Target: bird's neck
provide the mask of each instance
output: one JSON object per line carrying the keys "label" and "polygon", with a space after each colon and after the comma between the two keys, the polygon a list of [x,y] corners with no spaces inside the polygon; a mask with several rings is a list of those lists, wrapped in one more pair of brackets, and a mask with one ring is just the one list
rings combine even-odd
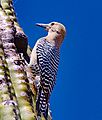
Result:
{"label": "bird's neck", "polygon": [[56,35],[56,33],[48,33],[47,37],[46,35],[46,40],[57,47],[60,48],[61,42],[59,41],[62,41],[61,38]]}

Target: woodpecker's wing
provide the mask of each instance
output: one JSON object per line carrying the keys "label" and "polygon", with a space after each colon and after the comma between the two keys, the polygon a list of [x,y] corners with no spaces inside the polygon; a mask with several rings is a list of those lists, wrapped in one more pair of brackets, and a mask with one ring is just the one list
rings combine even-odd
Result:
{"label": "woodpecker's wing", "polygon": [[44,94],[45,92],[48,96],[48,98],[52,90],[55,83],[57,71],[59,62],[59,50],[49,42],[44,39],[46,38],[42,38],[37,46],[36,53],[37,51],[37,60],[39,67],[41,71],[41,81],[40,83],[44,91]]}

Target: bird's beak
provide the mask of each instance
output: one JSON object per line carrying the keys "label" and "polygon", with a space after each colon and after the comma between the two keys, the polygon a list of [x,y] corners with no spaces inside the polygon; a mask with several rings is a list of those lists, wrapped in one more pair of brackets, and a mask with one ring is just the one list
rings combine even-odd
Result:
{"label": "bird's beak", "polygon": [[50,28],[49,24],[36,23],[36,27],[37,26],[44,28],[48,31]]}

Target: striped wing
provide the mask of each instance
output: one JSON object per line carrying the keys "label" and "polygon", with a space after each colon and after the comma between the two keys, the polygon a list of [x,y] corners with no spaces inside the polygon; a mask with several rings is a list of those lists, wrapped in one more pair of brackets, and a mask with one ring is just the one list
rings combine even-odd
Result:
{"label": "striped wing", "polygon": [[57,50],[55,46],[51,46],[51,44],[45,40],[45,41],[42,42],[38,44],[37,49],[37,59],[39,67],[41,71],[41,85],[44,91],[44,94],[45,92],[48,96],[48,98],[52,90],[55,83],[57,71],[59,62],[59,52],[58,48]]}

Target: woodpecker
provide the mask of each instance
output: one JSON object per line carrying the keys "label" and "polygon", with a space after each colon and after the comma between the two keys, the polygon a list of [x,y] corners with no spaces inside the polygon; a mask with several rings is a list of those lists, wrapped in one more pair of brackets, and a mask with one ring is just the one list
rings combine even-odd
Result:
{"label": "woodpecker", "polygon": [[60,55],[60,47],[63,40],[65,36],[66,32],[65,26],[63,24],[56,22],[52,22],[48,24],[43,24],[37,23],[36,25],[46,29],[48,33],[47,36],[41,38],[37,40],[37,41],[32,51],[29,65],[32,69],[35,76],[39,76],[40,80],[37,83],[39,87],[38,88],[37,98],[36,105],[37,114],[40,118],[42,114],[44,116],[46,120],[48,120],[48,105],[50,96],[52,91],[55,84],[58,67],[59,63]]}

